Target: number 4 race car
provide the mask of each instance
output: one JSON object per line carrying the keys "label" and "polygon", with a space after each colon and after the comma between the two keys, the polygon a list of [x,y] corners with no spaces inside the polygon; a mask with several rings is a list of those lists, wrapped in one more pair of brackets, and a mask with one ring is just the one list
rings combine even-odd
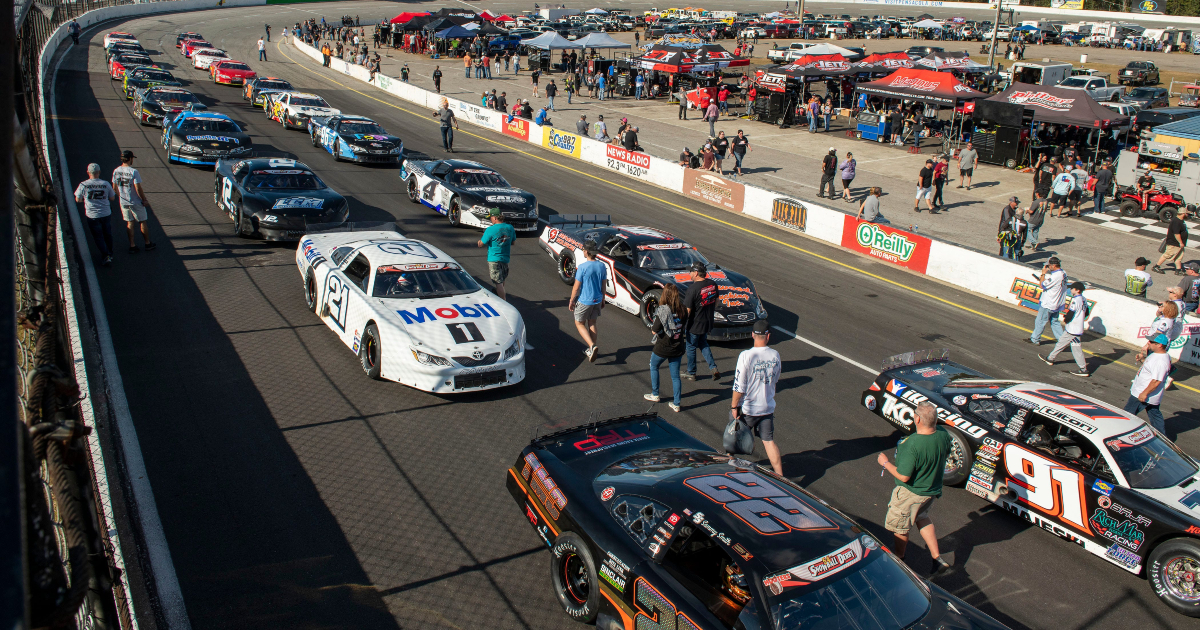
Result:
{"label": "number 4 race car", "polygon": [[366,117],[337,115],[329,117],[321,116],[310,118],[307,124],[313,146],[322,148],[331,154],[337,160],[347,160],[355,162],[396,163],[403,149],[403,144],[400,138],[389,134],[380,126],[372,120]]}
{"label": "number 4 race car", "polygon": [[708,336],[709,340],[736,340],[750,337],[755,320],[767,318],[767,314],[752,283],[747,277],[711,263],[691,245],[664,231],[646,227],[626,226],[611,226],[608,215],[552,215],[539,238],[539,244],[555,261],[563,283],[573,284],[577,266],[584,262],[584,242],[595,241],[599,251],[597,258],[609,267],[605,289],[605,300],[623,310],[639,316],[648,327],[652,326],[653,316],[665,285],[675,284],[683,296],[691,282],[689,269],[697,261],[708,268],[707,277],[718,285],[715,326]]}
{"label": "number 4 race car", "polygon": [[217,207],[225,211],[231,220],[236,236],[250,236],[271,240],[295,240],[304,235],[312,224],[339,224],[346,221],[349,211],[347,199],[331,189],[304,164],[291,159],[257,158],[237,161],[231,160],[219,160],[215,168],[214,199]]}
{"label": "number 4 race car", "polygon": [[499,207],[508,223],[517,231],[531,232],[538,229],[538,202],[533,194],[512,186],[497,171],[477,162],[462,160],[433,160],[426,156],[414,157],[404,156],[401,161],[399,176],[405,183],[410,201],[422,204],[446,216],[452,226],[489,227],[488,211]]}
{"label": "number 4 race car", "polygon": [[305,235],[297,248],[296,259],[304,284],[306,303],[357,356],[368,377],[394,381],[426,392],[451,393],[491,389],[519,383],[525,376],[525,328],[519,311],[483,288],[449,256],[425,242],[407,239],[396,231],[341,231]]}
{"label": "number 4 race car", "polygon": [[865,407],[907,433],[913,431],[917,403],[931,401],[954,444],[944,475],[947,484],[966,482],[966,490],[1136,575],[1144,569],[1155,594],[1177,612],[1200,617],[1200,483],[1200,469],[1195,461],[1142,420],[1099,400],[1042,383],[994,379],[947,359],[946,350],[926,350],[887,358],[880,374],[861,398]]}
{"label": "number 4 race car", "polygon": [[535,531],[550,549],[550,577],[557,599],[570,617],[603,630],[665,628],[676,630],[938,629],[963,628],[990,630],[1005,627],[939,587],[922,579],[852,520],[796,484],[750,462],[719,454],[651,412],[566,428],[535,438],[507,472],[507,487]]}

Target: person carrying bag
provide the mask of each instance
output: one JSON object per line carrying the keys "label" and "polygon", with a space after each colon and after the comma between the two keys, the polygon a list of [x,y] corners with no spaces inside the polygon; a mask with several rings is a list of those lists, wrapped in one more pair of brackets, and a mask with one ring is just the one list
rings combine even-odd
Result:
{"label": "person carrying bag", "polygon": [[679,412],[681,408],[681,385],[680,364],[685,351],[684,323],[687,319],[687,310],[683,305],[676,285],[670,284],[664,288],[658,307],[654,310],[651,341],[654,345],[650,360],[651,378],[651,393],[644,395],[645,399],[654,402],[659,402],[659,370],[663,362],[668,363],[673,389],[673,401],[667,405],[674,411]]}

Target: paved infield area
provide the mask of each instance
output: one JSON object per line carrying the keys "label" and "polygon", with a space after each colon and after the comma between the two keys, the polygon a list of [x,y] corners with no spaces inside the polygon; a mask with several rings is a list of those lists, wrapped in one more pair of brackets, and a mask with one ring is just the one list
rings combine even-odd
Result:
{"label": "paved infield area", "polygon": [[[427,113],[306,61],[292,49],[270,45],[271,62],[256,62],[254,44],[264,24],[359,13],[364,19],[395,11],[395,4],[348,3],[244,8],[131,20],[88,32],[82,45],[68,51],[57,78],[58,112],[73,183],[93,160],[110,173],[120,149],[133,149],[155,212],[151,229],[159,250],[129,255],[119,244],[114,267],[97,270],[124,381],[189,615],[195,628],[576,628],[551,596],[547,551],[505,491],[503,475],[537,424],[590,409],[638,401],[648,389],[649,335],[636,318],[609,308],[601,319],[600,359],[588,365],[565,306],[569,291],[531,237],[516,242],[508,291],[529,327],[528,377],[520,386],[479,395],[440,397],[364,377],[355,357],[306,309],[291,247],[235,238],[229,220],[212,204],[212,170],[166,165],[157,129],[138,127],[117,84],[106,76],[100,39],[109,30],[127,30],[214,109],[246,124],[258,148],[293,152],[352,202],[352,220],[396,220],[410,236],[434,242],[486,282],[486,266],[474,231],[451,229],[440,216],[406,201],[394,169],[340,164],[312,147],[305,133],[284,130],[244,103],[237,88],[215,85],[174,49],[175,33],[194,29],[264,74],[283,77],[349,113],[370,115],[416,150],[442,155],[435,125]],[[663,190],[609,175],[465,124],[456,141],[457,154],[499,167],[513,183],[538,194],[544,213],[610,212],[615,221],[654,225],[683,236],[713,260],[753,278],[776,325],[868,367],[891,354],[925,347],[949,347],[953,357],[998,377],[1033,377],[1122,404],[1133,373],[1131,351],[1099,340],[1087,343],[1096,377],[1083,381],[1042,365],[1022,337],[1033,316],[759,222],[698,205]],[[933,511],[945,548],[959,570],[940,583],[1012,627],[1054,628],[1200,627],[1160,605],[1144,582],[959,490],[950,488]],[[776,335],[772,342],[784,358],[777,427],[786,473],[888,540],[881,523],[891,481],[881,478],[874,457],[901,436],[856,403],[872,374],[803,341]],[[659,408],[677,426],[716,446],[726,419],[731,369],[740,343],[713,348],[726,377],[685,383],[683,413]],[[1188,452],[1200,453],[1196,411],[1200,379],[1187,369],[1165,400],[1168,430]],[[919,542],[907,559],[917,571],[930,569]]]}

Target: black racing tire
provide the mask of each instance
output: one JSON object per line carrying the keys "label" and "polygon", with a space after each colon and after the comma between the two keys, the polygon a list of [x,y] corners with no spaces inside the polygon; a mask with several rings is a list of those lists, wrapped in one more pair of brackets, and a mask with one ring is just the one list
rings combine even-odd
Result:
{"label": "black racing tire", "polygon": [[947,459],[944,471],[943,484],[957,486],[964,484],[969,477],[974,461],[974,450],[963,434],[958,429],[944,424],[945,431],[950,435],[952,441],[950,454]]}
{"label": "black racing tire", "polygon": [[1153,591],[1164,603],[1177,612],[1192,617],[1200,617],[1200,541],[1190,538],[1174,538],[1160,544],[1149,554],[1145,568],[1146,576]]}
{"label": "black racing tire", "polygon": [[376,380],[381,380],[381,363],[382,351],[378,332],[374,323],[369,323],[366,327],[360,341],[359,353],[360,363],[366,375],[370,378]]}
{"label": "black racing tire", "polygon": [[1120,96],[1118,93],[1113,93],[1110,97],[1110,102],[1114,103],[1119,102]]}
{"label": "black racing tire", "polygon": [[316,136],[315,132],[311,131],[310,132],[310,140],[313,147],[317,147],[320,145],[319,144],[315,136]]}
{"label": "black racing tire", "polygon": [[561,281],[569,286],[574,284],[576,268],[575,253],[573,249],[569,248],[564,248],[556,260],[557,271]]}
{"label": "black racing tire", "polygon": [[1136,201],[1131,199],[1127,199],[1122,201],[1119,207],[1119,210],[1122,216],[1129,217],[1137,217],[1141,215],[1141,205]]}
{"label": "black racing tire", "polygon": [[241,237],[244,235],[243,227],[244,219],[242,211],[241,204],[237,203],[234,208],[232,222],[234,236]]}
{"label": "black racing tire", "polygon": [[654,313],[660,303],[662,292],[660,289],[653,289],[646,292],[643,297],[639,313],[642,322],[648,329],[653,327],[653,323]]}
{"label": "black racing tire", "polygon": [[1174,205],[1164,204],[1160,209],[1158,213],[1158,219],[1162,222],[1168,223],[1173,220],[1178,212],[1178,208]]}
{"label": "black racing tire", "polygon": [[420,189],[415,174],[409,177],[406,185],[407,195],[411,203],[418,204],[420,203]]}
{"label": "black racing tire", "polygon": [[456,197],[451,199],[449,207],[446,216],[448,221],[452,227],[461,227],[461,207],[458,198]]}
{"label": "black racing tire", "polygon": [[319,312],[318,290],[317,290],[314,270],[310,270],[305,274],[304,285],[306,306],[315,313]]}
{"label": "black racing tire", "polygon": [[576,621],[584,623],[593,623],[599,610],[600,596],[597,569],[591,553],[580,536],[572,532],[564,532],[557,537],[551,549],[551,575],[554,591],[565,612]]}

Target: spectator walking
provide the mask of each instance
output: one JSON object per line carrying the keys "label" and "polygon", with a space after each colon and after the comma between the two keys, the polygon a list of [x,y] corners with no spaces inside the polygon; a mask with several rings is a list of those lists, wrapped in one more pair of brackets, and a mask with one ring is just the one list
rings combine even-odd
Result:
{"label": "spectator walking", "polygon": [[1178,284],[1182,297],[1184,303],[1183,308],[1184,313],[1192,312],[1193,313],[1197,312],[1198,301],[1200,303],[1200,264],[1193,262],[1189,262],[1184,264],[1185,275]]}
{"label": "spectator walking", "polygon": [[709,137],[712,138],[716,137],[715,124],[719,117],[719,110],[715,100],[710,100],[705,110],[705,120],[708,122],[710,131]]}
{"label": "spectator walking", "polygon": [[1041,247],[1039,242],[1040,232],[1049,206],[1047,201],[1040,197],[1036,197],[1026,212],[1027,234],[1026,243],[1030,244],[1032,253],[1038,251]]}
{"label": "spectator walking", "polygon": [[712,377],[715,381],[721,377],[708,343],[707,336],[714,326],[716,305],[719,289],[715,282],[707,278],[707,268],[703,262],[694,262],[690,270],[691,284],[684,298],[683,302],[688,312],[688,326],[686,338],[686,352],[688,361],[687,374],[682,377],[688,380],[696,380],[696,354],[699,349],[711,373]]}
{"label": "spectator walking", "polygon": [[687,317],[687,312],[681,301],[676,284],[667,284],[660,298],[659,303],[653,314],[652,333],[655,341],[650,359],[651,381],[651,393],[645,395],[644,399],[656,402],[660,401],[659,372],[662,363],[667,362],[673,389],[673,400],[669,405],[673,411],[679,412],[681,403],[681,387],[680,366],[686,343],[684,327]]}
{"label": "spectator walking", "polygon": [[439,120],[442,139],[444,149],[451,153],[454,153],[453,144],[454,135],[453,131],[459,127],[456,117],[452,109],[449,108],[448,99],[443,98],[439,109],[433,113],[433,116]]}
{"label": "spectator walking", "polygon": [[1152,333],[1148,344],[1149,350],[1131,384],[1130,395],[1124,408],[1126,412],[1136,415],[1144,410],[1151,426],[1161,433],[1165,433],[1165,423],[1160,407],[1163,393],[1168,385],[1172,368],[1171,360],[1168,351],[1170,340],[1164,333]]}
{"label": "spectator walking", "polygon": [[739,419],[761,439],[774,473],[783,477],[783,471],[780,450],[773,439],[773,426],[776,388],[781,374],[781,359],[779,353],[769,346],[769,325],[766,319],[757,320],[752,328],[753,347],[741,352],[737,360],[732,388],[731,414]]}
{"label": "spectator walking", "polygon": [[514,75],[519,75],[521,64],[521,56],[519,52],[513,55],[513,67]]}
{"label": "spectator walking", "polygon": [[836,149],[830,146],[827,155],[822,158],[822,175],[819,186],[818,197],[825,198],[825,191],[828,186],[828,198],[832,200],[835,196],[835,189],[834,178],[838,168]]}
{"label": "spectator walking", "polygon": [[944,204],[943,193],[944,186],[947,179],[948,167],[948,157],[945,155],[941,155],[935,161],[933,169],[933,177],[934,193],[932,203],[934,209],[940,210]]}
{"label": "spectator walking", "polygon": [[572,104],[572,98],[576,91],[576,83],[575,79],[576,75],[571,74],[566,77],[564,88],[568,98],[568,105]]}
{"label": "spectator walking", "polygon": [[928,211],[932,214],[937,213],[932,204],[933,159],[927,159],[923,168],[919,171],[916,195],[914,202],[914,212],[920,213],[919,203],[924,198]]}
{"label": "spectator walking", "polygon": [[557,94],[558,88],[555,83],[554,79],[550,79],[545,89],[548,101],[548,106],[551,111],[556,111],[554,105],[554,99]]}
{"label": "spectator walking", "polygon": [[409,83],[409,78],[410,70],[406,61],[402,67],[400,73],[400,80],[405,83]]}
{"label": "spectator walking", "polygon": [[111,201],[117,198],[115,191],[109,182],[100,178],[100,165],[93,163],[87,166],[88,178],[80,183],[74,193],[75,200],[84,205],[87,224],[100,255],[101,264],[105,266],[111,265],[114,244],[111,227]]}
{"label": "spectator walking", "polygon": [[148,212],[151,208],[144,192],[139,172],[131,166],[135,156],[130,150],[125,150],[121,155],[121,166],[114,170],[111,183],[113,188],[119,195],[123,218],[126,222],[130,254],[140,251],[135,242],[135,233],[140,230],[146,251],[153,251],[157,245],[151,241],[148,231]]}
{"label": "spectator walking", "polygon": [[928,400],[917,404],[915,432],[897,443],[895,465],[883,452],[878,455],[877,462],[896,479],[896,486],[891,495],[885,519],[885,527],[894,534],[895,540],[892,551],[903,560],[912,528],[917,528],[932,558],[933,566],[930,577],[938,577],[949,572],[952,567],[941,558],[935,527],[929,515],[934,500],[941,496],[945,463],[951,451],[952,441],[945,429],[937,426],[936,408]]}
{"label": "spectator walking", "polygon": [[680,120],[687,120],[688,99],[687,98],[686,92],[682,86],[681,86],[678,91],[677,95],[679,103],[678,118]]}
{"label": "spectator walking", "polygon": [[1125,270],[1125,293],[1139,297],[1146,297],[1147,289],[1154,284],[1150,274],[1146,272],[1146,268],[1150,261],[1143,257],[1138,257],[1135,261],[1134,268]]}
{"label": "spectator walking", "polygon": [[266,61],[267,59],[265,48],[265,43],[261,36],[257,43],[259,55],[259,61]]}
{"label": "spectator walking", "polygon": [[265,33],[266,41],[269,42],[271,41],[270,37],[271,33],[271,28],[269,24],[265,24]]}
{"label": "spectator walking", "polygon": [[714,150],[715,165],[715,169],[720,175],[724,175],[723,166],[723,162],[730,147],[730,141],[726,136],[724,130],[718,132],[717,138],[713,141],[712,145]]}
{"label": "spectator walking", "polygon": [[748,139],[743,130],[739,129],[736,136],[731,140],[731,151],[734,157],[736,173],[739,176],[743,175],[742,166],[743,161],[747,153],[753,150]]}
{"label": "spectator walking", "polygon": [[844,201],[852,203],[854,199],[850,193],[850,186],[856,175],[856,161],[853,156],[853,152],[847,152],[846,157],[839,166],[841,180],[843,185],[842,196]]}
{"label": "spectator walking", "polygon": [[68,28],[69,35],[71,36],[74,45],[78,45],[80,36],[82,31],[81,27],[77,21],[73,19]]}
{"label": "spectator walking", "polygon": [[1069,209],[1068,216],[1073,213],[1082,218],[1083,212],[1081,206],[1083,192],[1086,188],[1089,177],[1089,173],[1084,169],[1082,161],[1074,161],[1074,167],[1068,172],[1074,179],[1074,186],[1068,195]]}
{"label": "spectator walking", "polygon": [[1070,197],[1070,193],[1075,189],[1075,177],[1066,171],[1062,171],[1054,176],[1051,186],[1052,193],[1049,199],[1051,217],[1062,217],[1064,210],[1069,209]]}
{"label": "spectator walking", "polygon": [[495,291],[500,299],[506,301],[505,281],[509,273],[509,268],[511,244],[516,238],[515,229],[507,223],[500,208],[490,208],[489,213],[489,218],[491,225],[486,229],[477,243],[477,247],[487,247],[487,259],[490,278],[495,285]]}
{"label": "spectator walking", "polygon": [[1066,274],[1061,268],[1061,260],[1057,257],[1050,257],[1043,267],[1037,281],[1042,291],[1039,301],[1039,309],[1034,321],[1033,329],[1028,341],[1035,345],[1040,345],[1043,332],[1047,323],[1050,322],[1052,333],[1057,340],[1062,334],[1062,328],[1057,316],[1062,307],[1066,291]]}
{"label": "spectator walking", "polygon": [[1046,356],[1039,355],[1040,359],[1048,365],[1053,366],[1057,355],[1069,346],[1078,370],[1069,374],[1084,377],[1089,377],[1081,343],[1087,319],[1090,315],[1090,310],[1083,295],[1086,286],[1081,282],[1074,282],[1069,287],[1071,294],[1063,318],[1065,327],[1052,351]]}
{"label": "spectator walking", "polygon": [[536,68],[531,70],[530,77],[531,75],[532,95],[534,97],[540,97],[539,92],[539,79],[541,72]]}
{"label": "spectator walking", "polygon": [[1175,269],[1176,275],[1182,275],[1183,271],[1180,266],[1183,254],[1187,244],[1188,236],[1188,230],[1185,220],[1190,214],[1186,207],[1181,207],[1174,218],[1170,221],[1167,234],[1163,242],[1162,256],[1153,267],[1153,271],[1161,274],[1165,273],[1161,265],[1170,263]]}
{"label": "spectator walking", "polygon": [[959,153],[958,160],[958,167],[960,171],[960,183],[957,188],[964,188],[964,182],[966,190],[970,191],[973,172],[978,164],[978,153],[973,146],[973,143],[969,141],[964,149]]}
{"label": "spectator walking", "polygon": [[879,197],[881,196],[882,192],[880,187],[871,187],[868,191],[867,195],[861,203],[857,217],[858,219],[873,223],[889,224],[890,222],[881,214]]}
{"label": "spectator walking", "polygon": [[571,296],[567,307],[573,312],[577,330],[588,347],[585,354],[590,362],[595,362],[598,346],[597,320],[603,307],[604,286],[607,278],[607,266],[602,262],[596,260],[597,246],[594,241],[586,241],[584,248],[585,262],[577,267]]}
{"label": "spectator walking", "polygon": [[580,116],[580,120],[576,122],[577,133],[582,136],[587,137],[589,136],[589,130],[590,126],[587,120],[586,114]]}
{"label": "spectator walking", "polygon": [[[435,66],[435,69],[432,74],[432,78],[434,83],[435,91],[440,94],[441,92],[441,87],[442,73],[440,70],[440,66]],[[326,57],[327,61],[326,65],[328,65],[328,57]]]}

